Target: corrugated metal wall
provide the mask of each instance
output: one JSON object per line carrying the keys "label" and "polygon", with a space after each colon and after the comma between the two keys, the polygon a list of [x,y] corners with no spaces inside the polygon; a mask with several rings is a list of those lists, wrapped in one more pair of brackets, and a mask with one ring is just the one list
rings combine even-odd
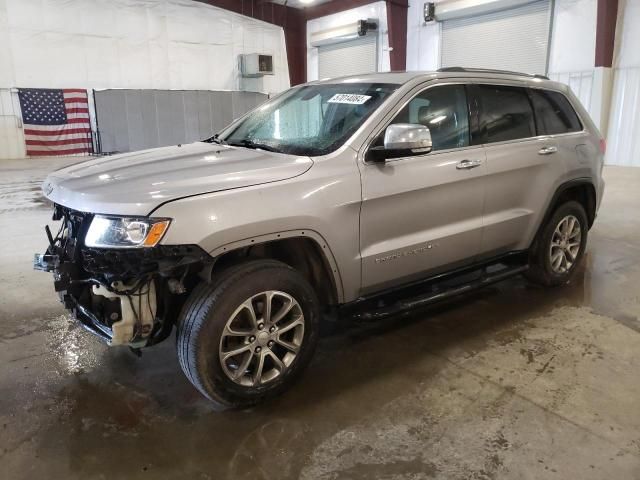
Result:
{"label": "corrugated metal wall", "polygon": [[102,90],[95,92],[95,107],[101,151],[105,153],[112,152],[126,152],[181,143],[188,143],[207,138],[227,125],[232,121],[265,101],[268,97],[264,94],[252,92],[230,91],[117,90]]}

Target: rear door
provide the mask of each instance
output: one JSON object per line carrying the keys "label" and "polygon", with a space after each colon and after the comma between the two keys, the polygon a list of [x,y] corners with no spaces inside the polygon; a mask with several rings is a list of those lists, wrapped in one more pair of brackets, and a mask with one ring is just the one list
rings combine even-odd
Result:
{"label": "rear door", "polygon": [[565,166],[558,156],[558,144],[555,138],[538,131],[532,101],[526,88],[514,85],[476,84],[469,88],[475,120],[472,130],[472,143],[484,146],[486,154],[487,177],[483,220],[484,224],[480,253],[481,257],[490,257],[511,251],[527,249],[537,228],[540,217],[565,170]]}
{"label": "rear door", "polygon": [[589,136],[568,99],[561,92],[541,89],[530,89],[529,93],[534,109],[538,131],[539,135],[547,135],[553,138],[558,149],[557,157],[563,161],[569,170],[584,169],[584,164],[580,165],[580,158],[591,159],[598,153],[592,142],[588,141]]}

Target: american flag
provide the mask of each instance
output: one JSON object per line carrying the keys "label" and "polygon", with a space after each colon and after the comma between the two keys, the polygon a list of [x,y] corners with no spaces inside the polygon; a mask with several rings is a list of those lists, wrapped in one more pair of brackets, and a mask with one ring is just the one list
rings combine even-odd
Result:
{"label": "american flag", "polygon": [[27,156],[60,155],[66,155],[92,152],[91,130],[89,116],[87,92],[81,89],[19,89],[19,97],[22,113]]}

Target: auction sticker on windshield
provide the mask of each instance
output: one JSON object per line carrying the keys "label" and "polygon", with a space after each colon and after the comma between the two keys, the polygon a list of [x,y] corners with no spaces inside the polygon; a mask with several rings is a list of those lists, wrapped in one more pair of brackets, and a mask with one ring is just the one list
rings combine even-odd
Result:
{"label": "auction sticker on windshield", "polygon": [[328,100],[328,103],[332,103],[353,104],[360,105],[364,103],[372,97],[367,95],[351,94],[336,94]]}

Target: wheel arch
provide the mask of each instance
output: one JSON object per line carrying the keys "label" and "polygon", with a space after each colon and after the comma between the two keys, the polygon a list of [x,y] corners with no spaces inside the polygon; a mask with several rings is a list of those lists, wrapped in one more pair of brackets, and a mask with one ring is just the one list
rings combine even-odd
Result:
{"label": "wheel arch", "polygon": [[586,211],[589,228],[594,224],[596,213],[596,189],[591,178],[581,178],[568,181],[562,184],[557,188],[548,205],[544,215],[538,227],[532,244],[535,244],[539,237],[542,230],[553,214],[554,211],[562,204],[568,201],[573,200],[581,204]]}
{"label": "wheel arch", "polygon": [[209,252],[214,259],[213,263],[203,276],[208,280],[212,280],[223,270],[246,260],[260,258],[266,258],[278,260],[301,272],[316,290],[321,301],[330,305],[336,305],[344,302],[343,286],[338,266],[330,247],[323,237],[315,231],[306,229],[278,232],[244,239],[223,245]]}

